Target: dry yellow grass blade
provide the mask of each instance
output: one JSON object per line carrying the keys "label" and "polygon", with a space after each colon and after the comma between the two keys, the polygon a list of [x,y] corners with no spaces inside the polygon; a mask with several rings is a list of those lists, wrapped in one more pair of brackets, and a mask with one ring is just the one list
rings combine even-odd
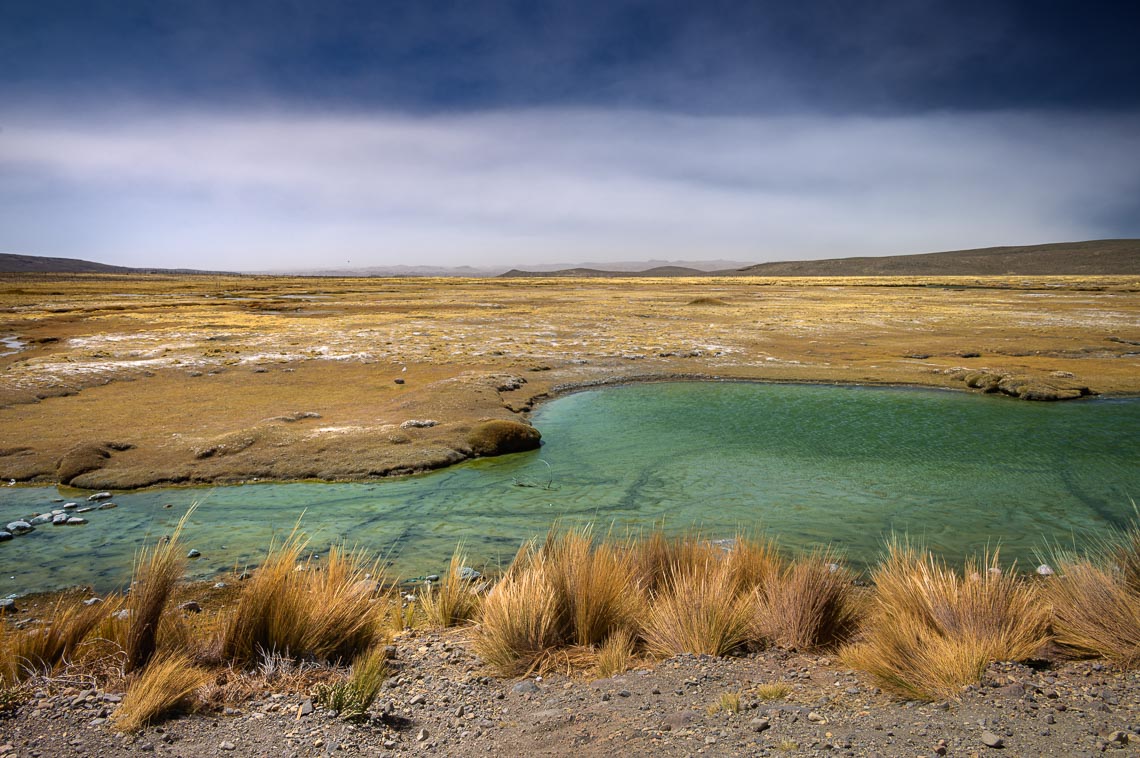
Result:
{"label": "dry yellow grass blade", "polygon": [[466,557],[462,551],[462,545],[458,545],[452,557],[447,572],[437,587],[428,586],[419,594],[420,605],[430,625],[444,628],[454,626],[469,621],[477,614],[480,600],[479,596],[475,591],[475,580],[464,576],[462,570],[466,562]]}
{"label": "dry yellow grass blade", "polygon": [[115,727],[123,732],[135,732],[145,727],[166,714],[188,703],[192,696],[212,678],[210,672],[203,668],[197,667],[189,657],[181,653],[156,656],[130,683],[121,705],[114,715]]}
{"label": "dry yellow grass blade", "polygon": [[757,587],[757,612],[754,629],[757,637],[785,648],[806,651],[834,646],[846,641],[854,634],[859,618],[859,602],[853,574],[836,562],[836,557],[828,551],[821,551],[790,562],[779,574],[769,574],[765,582]]}
{"label": "dry yellow grass blade", "polygon": [[180,535],[196,507],[192,505],[180,519],[171,535],[142,550],[136,558],[130,594],[127,603],[129,613],[125,643],[125,672],[130,673],[146,666],[157,650],[159,628],[162,615],[174,586],[184,573],[185,559],[181,554]]}

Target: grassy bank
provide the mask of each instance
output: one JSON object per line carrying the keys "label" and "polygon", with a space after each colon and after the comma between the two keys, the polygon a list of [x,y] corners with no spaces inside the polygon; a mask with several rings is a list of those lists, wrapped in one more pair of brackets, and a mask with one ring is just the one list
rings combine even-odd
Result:
{"label": "grassy bank", "polygon": [[1140,664],[1140,529],[1136,527],[1086,555],[1053,554],[1053,575],[1021,574],[989,554],[955,568],[904,540],[890,543],[865,584],[828,551],[788,557],[774,543],[740,537],[726,544],[691,536],[669,539],[658,533],[635,539],[595,534],[589,529],[554,529],[544,540],[526,544],[496,582],[466,571],[458,550],[445,577],[409,592],[380,575],[377,559],[359,552],[333,549],[322,562],[305,558],[305,540],[297,533],[271,549],[259,568],[235,587],[226,604],[205,609],[172,602],[183,566],[178,531],[139,554],[130,591],[92,602],[64,596],[41,625],[6,623],[0,629],[0,708],[7,708],[61,682],[126,691],[115,717],[116,728],[131,732],[181,707],[218,707],[248,692],[269,687],[302,691],[348,718],[367,713],[386,675],[386,645],[409,626],[468,626],[473,647],[490,673],[508,677],[556,671],[599,678],[684,652],[732,657],[767,648],[829,652],[904,699],[951,699],[965,686],[979,681],[990,662],[1098,656],[1121,668]]}

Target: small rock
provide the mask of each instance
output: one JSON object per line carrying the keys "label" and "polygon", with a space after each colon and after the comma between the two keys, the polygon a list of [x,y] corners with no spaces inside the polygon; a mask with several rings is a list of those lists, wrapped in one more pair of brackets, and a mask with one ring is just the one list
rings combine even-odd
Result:
{"label": "small rock", "polygon": [[473,568],[464,566],[460,568],[458,574],[460,579],[464,581],[472,581],[481,577],[481,573]]}
{"label": "small rock", "polygon": [[109,492],[104,491],[102,492],[94,493],[87,498],[88,501],[94,501],[110,499],[113,495]]}
{"label": "small rock", "polygon": [[1127,733],[1121,730],[1117,730],[1110,733],[1107,738],[1109,743],[1119,746],[1123,746],[1129,744],[1129,738]]}
{"label": "small rock", "polygon": [[826,718],[822,715],[817,712],[812,711],[807,715],[808,720],[817,723],[821,724],[826,723]]}
{"label": "small rock", "polygon": [[395,380],[394,378],[394,383],[398,385],[402,385],[405,384],[405,379],[401,378],[396,378]]}
{"label": "small rock", "polygon": [[85,506],[79,508],[74,511],[78,514],[83,514],[91,512],[98,509],[94,506]]}
{"label": "small rock", "polygon": [[996,749],[1000,749],[1004,747],[1004,742],[1003,738],[987,730],[982,733],[981,738],[982,743],[987,747]]}
{"label": "small rock", "polygon": [[313,703],[311,699],[306,699],[298,706],[298,718],[312,713],[314,709]]}
{"label": "small rock", "polygon": [[190,600],[178,606],[178,609],[190,613],[202,613],[202,606],[196,601]]}
{"label": "small rock", "polygon": [[534,681],[527,679],[515,684],[512,688],[513,693],[526,694],[536,693],[540,691],[538,686]]}
{"label": "small rock", "polygon": [[67,519],[66,525],[73,526],[82,525],[88,523],[86,519],[79,516],[74,516]]}
{"label": "small rock", "polygon": [[0,613],[12,613],[19,612],[14,599],[10,598],[0,599]]}
{"label": "small rock", "polygon": [[96,605],[103,602],[101,598],[97,597],[93,597],[83,601],[83,605],[88,607]]}
{"label": "small rock", "polygon": [[66,513],[62,513],[54,516],[53,515],[52,524],[57,526],[66,524],[69,517]]}
{"label": "small rock", "polygon": [[422,694],[416,694],[409,702],[410,705],[420,705],[426,703],[426,696]]}
{"label": "small rock", "polygon": [[108,703],[120,703],[122,700],[122,695],[114,693],[107,693],[103,695],[103,700]]}
{"label": "small rock", "polygon": [[219,748],[224,751],[232,751],[236,749],[236,747],[233,742],[228,741],[224,741],[220,743]]}
{"label": "small rock", "polygon": [[9,532],[5,530],[0,530],[0,542],[7,541],[13,539],[13,535]]}
{"label": "small rock", "polygon": [[1043,718],[1044,722],[1051,725],[1057,723],[1054,715],[1050,713],[1046,713]]}
{"label": "small rock", "polygon": [[771,725],[769,718],[754,718],[748,723],[751,729],[756,732],[763,732],[769,729]]}
{"label": "small rock", "polygon": [[431,419],[409,419],[400,424],[401,429],[418,428],[429,428],[438,425],[438,421]]}
{"label": "small rock", "polygon": [[72,502],[68,502],[63,504],[62,508],[68,510],[72,510],[78,508],[78,503]]}
{"label": "small rock", "polygon": [[422,742],[427,740],[428,736],[428,732],[425,728],[421,728],[417,734],[416,737],[417,742]]}
{"label": "small rock", "polygon": [[202,555],[200,551],[196,549],[190,549],[187,554],[187,558],[198,558]]}
{"label": "small rock", "polygon": [[101,504],[98,509],[101,510],[105,510],[117,508],[117,504],[113,502],[108,501]]}
{"label": "small rock", "polygon": [[34,531],[34,527],[27,521],[21,520],[15,520],[17,521],[9,522],[6,526],[6,531],[14,535],[20,535],[29,532]]}
{"label": "small rock", "polygon": [[1040,564],[1036,569],[1036,573],[1041,576],[1052,576],[1056,573],[1053,568],[1047,564]]}
{"label": "small rock", "polygon": [[29,519],[29,523],[34,526],[43,524],[50,523],[54,517],[53,514],[41,514]]}

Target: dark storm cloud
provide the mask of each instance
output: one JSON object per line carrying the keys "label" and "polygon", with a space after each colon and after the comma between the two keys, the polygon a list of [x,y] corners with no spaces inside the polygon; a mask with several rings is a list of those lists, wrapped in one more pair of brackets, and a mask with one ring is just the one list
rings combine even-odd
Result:
{"label": "dark storm cloud", "polygon": [[31,98],[156,98],[186,102],[291,102],[425,110],[557,105],[661,108],[686,112],[903,112],[928,109],[1043,108],[1129,108],[1140,104],[1140,61],[1133,37],[1140,13],[1127,3],[989,2],[935,0],[818,2],[813,3],[638,0],[527,2],[332,2],[75,0],[17,0],[0,6],[0,70],[5,71],[0,93]]}
{"label": "dark storm cloud", "polygon": [[670,257],[755,260],[883,254],[1140,234],[1135,198],[1140,190],[1140,60],[1134,50],[1138,11],[1128,4],[925,0],[781,2],[647,0],[510,1],[10,0],[0,4],[0,251],[88,257],[124,264],[228,268],[416,262],[485,264]]}

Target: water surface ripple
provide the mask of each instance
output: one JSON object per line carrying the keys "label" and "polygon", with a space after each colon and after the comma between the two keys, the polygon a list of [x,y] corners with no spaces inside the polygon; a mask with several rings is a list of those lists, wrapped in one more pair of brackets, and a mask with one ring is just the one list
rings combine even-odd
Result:
{"label": "water surface ripple", "polygon": [[[1134,517],[1132,499],[1140,497],[1140,400],[1098,400],[1048,404],[931,390],[733,383],[663,383],[601,389],[562,397],[541,408],[533,419],[545,436],[540,451],[466,463],[443,471],[398,480],[353,484],[297,484],[155,490],[118,494],[116,510],[90,512],[85,527],[44,527],[0,545],[0,595],[87,583],[105,591],[125,584],[133,555],[145,539],[167,533],[191,503],[198,503],[184,539],[204,555],[190,565],[192,576],[205,577],[258,563],[271,539],[286,535],[304,511],[303,528],[318,554],[339,540],[386,555],[404,578],[441,571],[457,542],[464,539],[473,564],[508,561],[522,540],[544,532],[555,519],[568,524],[592,521],[620,532],[660,525],[675,533],[697,526],[710,537],[730,536],[739,529],[767,533],[792,550],[834,544],[857,565],[873,561],[890,531],[909,533],[953,561],[1000,542],[1003,555],[1029,564],[1046,541],[1082,546]],[[84,493],[48,488],[0,487],[0,522],[52,508],[54,498],[79,499]]]}

